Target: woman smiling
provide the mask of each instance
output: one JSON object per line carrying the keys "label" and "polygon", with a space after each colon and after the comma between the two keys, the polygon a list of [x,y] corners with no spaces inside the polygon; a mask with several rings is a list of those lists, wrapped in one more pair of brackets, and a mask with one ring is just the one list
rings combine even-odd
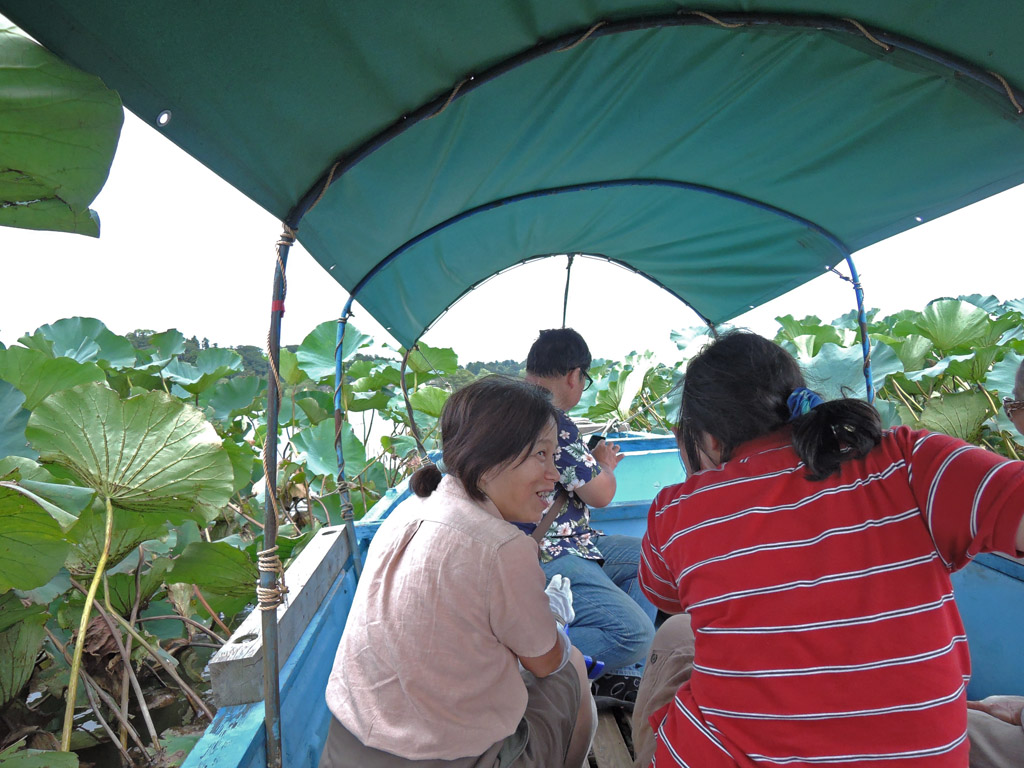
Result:
{"label": "woman smiling", "polygon": [[473,768],[584,765],[595,724],[583,660],[560,627],[572,619],[571,596],[559,583],[545,588],[536,542],[511,523],[539,523],[558,476],[554,463],[556,413],[544,390],[515,379],[491,375],[451,395],[440,417],[446,474],[430,463],[416,473],[409,484],[416,495],[389,517],[372,541],[325,696],[334,716],[320,768],[383,766]]}

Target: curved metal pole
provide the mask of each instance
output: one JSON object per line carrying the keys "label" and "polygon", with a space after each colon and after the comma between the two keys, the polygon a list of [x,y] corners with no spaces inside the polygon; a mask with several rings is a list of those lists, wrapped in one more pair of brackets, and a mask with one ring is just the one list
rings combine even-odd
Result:
{"label": "curved metal pole", "polygon": [[575,255],[576,254],[568,254],[566,259],[568,259],[566,268],[567,272],[563,302],[563,307],[562,328],[566,328],[567,308],[569,294],[571,271]]}
{"label": "curved metal pole", "polygon": [[268,768],[282,768],[282,738],[280,721],[279,654],[276,607],[280,600],[264,604],[264,595],[273,595],[279,590],[276,569],[262,565],[263,556],[274,557],[278,526],[277,497],[277,455],[280,396],[279,372],[281,327],[286,289],[285,272],[289,250],[295,236],[287,230],[278,243],[272,294],[271,322],[268,337],[268,352],[271,374],[268,378],[267,431],[264,446],[264,465],[266,492],[263,547],[259,572],[261,621],[263,644],[263,681],[264,691],[267,763]]}
{"label": "curved metal pole", "polygon": [[337,484],[341,505],[342,521],[352,554],[354,571],[357,578],[362,574],[362,559],[357,540],[354,524],[354,512],[349,489],[345,474],[345,463],[342,440],[342,433],[344,421],[344,407],[341,396],[344,379],[343,360],[343,343],[348,319],[351,315],[352,300],[351,296],[346,303],[338,323],[336,340],[335,365],[334,415],[335,425],[335,446],[338,465]]}
{"label": "curved metal pole", "polygon": [[429,458],[427,452],[422,442],[422,438],[415,420],[414,414],[409,395],[406,380],[406,372],[409,357],[415,345],[415,343],[407,348],[402,360],[400,371],[400,383],[404,401],[411,428],[418,452],[421,458],[425,459]]}
{"label": "curved metal pole", "polygon": [[860,330],[863,361],[863,370],[866,386],[866,398],[868,402],[873,404],[875,397],[875,392],[872,373],[870,341],[868,337],[867,320],[864,302],[864,295],[859,276],[851,255],[849,253],[845,259],[851,274],[851,282],[855,292],[858,316],[858,325]]}

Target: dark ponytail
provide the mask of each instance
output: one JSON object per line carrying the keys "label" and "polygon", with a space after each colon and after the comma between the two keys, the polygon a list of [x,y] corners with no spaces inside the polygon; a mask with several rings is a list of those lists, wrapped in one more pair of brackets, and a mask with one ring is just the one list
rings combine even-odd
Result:
{"label": "dark ponytail", "polygon": [[426,497],[430,496],[440,483],[442,477],[442,473],[434,463],[426,463],[411,476],[409,484],[412,491],[419,497]]}
{"label": "dark ponytail", "polygon": [[809,479],[820,480],[838,471],[843,461],[864,455],[880,442],[881,431],[879,418],[873,406],[859,400],[843,399],[821,403],[794,418],[787,401],[795,391],[806,386],[799,367],[793,357],[776,344],[749,332],[734,331],[724,334],[688,363],[684,382],[677,441],[692,467],[700,466],[699,441],[703,434],[714,436],[720,443],[722,462],[730,460],[736,448],[748,441],[778,430],[792,423],[792,442],[794,449],[805,464]]}

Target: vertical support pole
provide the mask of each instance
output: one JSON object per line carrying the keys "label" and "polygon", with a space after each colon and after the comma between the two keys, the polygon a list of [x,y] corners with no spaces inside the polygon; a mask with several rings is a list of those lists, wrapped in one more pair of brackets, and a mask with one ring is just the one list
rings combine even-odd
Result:
{"label": "vertical support pole", "polygon": [[422,459],[427,459],[428,454],[422,442],[422,438],[415,420],[414,412],[410,400],[406,379],[406,374],[409,357],[415,346],[415,343],[408,348],[403,356],[400,371],[400,385],[411,429],[417,448],[419,454]]}
{"label": "vertical support pole", "polygon": [[352,554],[354,571],[357,578],[362,574],[362,560],[354,526],[354,513],[348,485],[345,474],[345,463],[342,440],[345,408],[342,399],[344,380],[343,357],[343,342],[353,301],[351,295],[344,308],[338,323],[336,342],[335,362],[336,366],[335,373],[334,410],[335,424],[335,444],[338,466],[337,482],[341,504],[342,521]]}
{"label": "vertical support pole", "polygon": [[855,293],[857,308],[857,315],[861,341],[863,360],[863,370],[866,386],[866,401],[873,404],[875,397],[871,361],[871,348],[868,336],[866,310],[864,304],[864,295],[858,272],[852,259],[852,255],[848,254],[845,259],[850,270],[851,280]]}
{"label": "vertical support pole", "polygon": [[[277,487],[277,441],[281,392],[279,379],[281,324],[286,292],[285,272],[289,250],[295,238],[294,231],[286,226],[278,244],[273,286],[270,331],[268,335],[268,355],[271,374],[268,378],[267,427],[263,460],[265,476],[266,494],[263,549],[260,553],[259,580],[258,594],[262,620],[261,624],[263,643],[263,673],[267,764],[267,768],[282,768],[282,739],[280,719],[279,652],[277,629],[277,606],[280,602],[280,589],[277,578],[280,563],[275,554],[278,522]],[[277,567],[265,564],[265,560],[277,562]]]}
{"label": "vertical support pole", "polygon": [[566,328],[567,311],[567,307],[569,292],[571,272],[575,255],[576,254],[567,254],[567,273],[563,301],[563,307],[562,328]]}

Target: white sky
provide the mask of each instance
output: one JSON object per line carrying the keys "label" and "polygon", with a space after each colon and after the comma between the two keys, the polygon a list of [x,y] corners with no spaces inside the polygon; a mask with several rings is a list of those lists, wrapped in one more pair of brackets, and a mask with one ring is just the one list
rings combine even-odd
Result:
{"label": "white sky", "polygon": [[[128,112],[108,182],[92,206],[102,221],[100,239],[0,227],[0,247],[6,271],[6,289],[0,303],[0,341],[9,344],[41,325],[74,315],[97,317],[119,335],[141,327],[161,331],[171,328],[226,346],[242,344],[265,345],[277,237],[281,226],[274,218]],[[904,309],[921,309],[932,298],[969,293],[993,294],[1004,300],[1024,296],[1019,222],[1024,211],[1024,187],[1019,187],[854,254],[869,305],[888,313]],[[461,361],[523,359],[538,329],[560,326],[566,259],[557,258],[516,269],[486,284],[457,305],[423,338],[430,345],[455,347]],[[567,323],[583,333],[595,357],[619,359],[631,351],[648,349],[669,362],[679,359],[669,331],[700,324],[689,309],[645,280],[612,265],[577,259],[573,272]],[[301,247],[293,248],[288,265],[288,294],[282,332],[284,344],[298,343],[321,321],[336,319],[348,296]],[[855,307],[852,287],[833,275],[826,275],[734,321],[766,335],[775,332],[774,316],[816,314],[827,322]],[[395,344],[375,321],[357,311],[352,323],[378,340]]]}

